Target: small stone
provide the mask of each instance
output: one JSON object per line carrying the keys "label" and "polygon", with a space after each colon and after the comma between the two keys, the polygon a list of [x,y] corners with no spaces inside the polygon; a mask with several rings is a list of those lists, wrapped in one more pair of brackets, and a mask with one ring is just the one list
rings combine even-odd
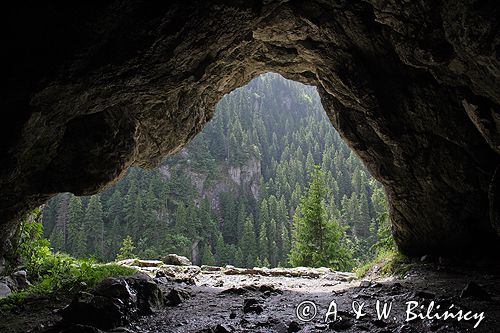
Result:
{"label": "small stone", "polygon": [[13,292],[17,291],[19,286],[18,286],[16,281],[10,276],[3,276],[5,277],[0,277],[0,283],[2,283],[8,286],[12,292]]}
{"label": "small stone", "polygon": [[359,286],[362,288],[366,288],[370,287],[371,283],[371,282],[367,280],[362,280],[364,281],[361,281]]}
{"label": "small stone", "polygon": [[136,260],[134,263],[135,266],[142,267],[159,267],[164,264],[164,262],[159,260]]}
{"label": "small stone", "polygon": [[228,333],[232,332],[232,329],[228,326],[224,324],[219,324],[213,329],[213,333]]}
{"label": "small stone", "polygon": [[222,291],[221,290],[221,294],[229,294],[242,295],[248,292],[248,290],[247,288],[243,288],[239,287],[238,288],[234,287],[226,289]]}
{"label": "small stone", "polygon": [[172,283],[165,277],[157,277],[154,279],[155,283],[162,285],[168,285]]}
{"label": "small stone", "polygon": [[251,299],[245,299],[244,301],[243,312],[246,313],[251,313],[251,312],[259,314],[263,312],[263,308],[262,307],[259,303],[259,301],[253,298],[249,298]]}
{"label": "small stone", "polygon": [[320,323],[322,324],[317,324],[315,325],[315,329],[320,330],[325,330],[329,327],[328,326],[327,324]]}
{"label": "small stone", "polygon": [[173,282],[180,284],[191,285],[196,285],[196,281],[193,278],[189,277],[184,277],[180,278],[175,278],[174,277]]}
{"label": "small stone", "polygon": [[235,319],[236,317],[236,313],[235,312],[231,312],[229,316],[230,319]]}
{"label": "small stone", "polygon": [[207,272],[213,272],[220,271],[223,269],[220,267],[216,266],[202,265],[201,268],[202,271]]}
{"label": "small stone", "polygon": [[339,320],[329,323],[329,328],[336,331],[343,331],[348,329],[352,327],[354,324],[352,320],[347,318],[343,318],[342,320]]}
{"label": "small stone", "polygon": [[289,323],[287,332],[289,333],[293,333],[298,332],[301,330],[301,327],[299,323],[295,321],[293,321]]}
{"label": "small stone", "polygon": [[272,285],[262,285],[257,289],[261,292],[267,293],[265,292],[272,293],[282,293],[282,291],[276,288]]}

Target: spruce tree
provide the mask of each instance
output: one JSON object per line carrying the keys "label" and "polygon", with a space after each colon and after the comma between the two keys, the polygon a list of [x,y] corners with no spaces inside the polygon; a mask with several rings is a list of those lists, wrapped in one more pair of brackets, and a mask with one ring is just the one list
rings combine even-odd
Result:
{"label": "spruce tree", "polygon": [[93,255],[97,257],[102,258],[104,250],[104,224],[102,208],[99,195],[95,195],[91,197],[88,205],[85,212],[84,225],[84,230],[86,238],[86,244],[87,248],[86,255]]}
{"label": "spruce tree", "polygon": [[256,241],[256,237],[254,229],[253,222],[251,217],[247,217],[245,221],[242,238],[241,238],[239,246],[242,250],[244,259],[243,261],[243,265],[250,268],[256,266],[256,260],[258,256]]}
{"label": "spruce tree", "polygon": [[205,265],[215,265],[216,261],[209,244],[207,243],[205,243],[203,247],[201,258],[202,263]]}
{"label": "spruce tree", "polygon": [[134,243],[131,236],[126,236],[123,240],[121,248],[120,248],[117,256],[116,259],[117,260],[132,259],[137,257],[134,253],[135,248]]}
{"label": "spruce tree", "polygon": [[312,172],[309,187],[300,202],[299,208],[294,217],[294,234],[292,248],[290,255],[290,262],[293,266],[330,267],[339,270],[345,270],[350,268],[352,256],[344,241],[344,232],[336,220],[328,220],[324,202],[326,195],[326,189],[324,183],[324,176],[319,166],[315,166]]}
{"label": "spruce tree", "polygon": [[78,256],[82,255],[82,249],[84,249],[86,245],[84,240],[81,235],[83,226],[83,222],[84,214],[82,204],[80,197],[75,196],[71,196],[69,203],[68,230],[68,244],[67,248],[68,252]]}

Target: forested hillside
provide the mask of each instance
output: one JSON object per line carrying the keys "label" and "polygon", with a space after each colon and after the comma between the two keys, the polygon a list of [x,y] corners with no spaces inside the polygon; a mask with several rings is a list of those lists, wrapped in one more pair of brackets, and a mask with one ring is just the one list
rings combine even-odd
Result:
{"label": "forested hillside", "polygon": [[373,180],[363,165],[336,133],[326,116],[315,88],[287,80],[276,74],[268,73],[255,79],[245,86],[225,96],[218,105],[214,118],[196,138],[176,156],[169,157],[155,170],[131,169],[121,181],[100,194],[88,197],[77,197],[67,193],[59,195],[48,202],[43,211],[44,231],[56,250],[67,252],[78,257],[93,256],[104,261],[114,260],[124,240],[129,235],[135,246],[135,254],[142,258],[156,258],[168,253],[176,253],[188,256],[197,264],[233,264],[239,266],[267,265],[272,266],[289,266],[288,256],[291,248],[293,215],[310,180],[308,176],[316,163],[323,171],[328,194],[324,203],[329,219],[336,219],[347,233],[348,246],[360,262],[369,258],[371,245],[376,241],[381,217],[385,216],[385,200],[381,186]]}

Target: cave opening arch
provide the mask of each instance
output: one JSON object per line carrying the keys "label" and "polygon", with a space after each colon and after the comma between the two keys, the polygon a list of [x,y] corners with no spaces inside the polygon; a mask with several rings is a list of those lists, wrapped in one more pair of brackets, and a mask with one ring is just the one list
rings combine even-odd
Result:
{"label": "cave opening arch", "polygon": [[[164,156],[176,152],[196,134],[211,117],[216,103],[221,96],[261,73],[271,71],[300,82],[317,86],[324,106],[335,128],[363,160],[372,174],[385,186],[389,200],[395,238],[401,250],[409,255],[436,254],[454,254],[475,249],[482,255],[498,245],[498,177],[495,172],[499,162],[497,118],[500,101],[497,74],[498,60],[493,53],[495,12],[471,5],[455,7],[445,2],[421,6],[412,3],[406,11],[393,10],[375,2],[255,2],[214,3],[174,2],[153,7],[145,3],[125,1],[119,4],[82,5],[79,11],[65,5],[57,9],[44,7],[12,12],[12,22],[26,22],[22,29],[12,23],[11,66],[6,75],[9,85],[4,108],[12,114],[12,122],[5,122],[2,170],[1,240],[5,243],[23,212],[43,202],[55,193],[68,191],[78,194],[94,193],[117,178],[130,166],[153,166]],[[460,33],[462,24],[473,25],[477,16],[482,18],[486,28],[477,35]],[[421,21],[415,22],[411,17],[421,17],[429,28],[423,30]],[[38,24],[45,29],[33,29]]]}
{"label": "cave opening arch", "polygon": [[[320,166],[324,188],[322,221],[333,229],[328,234],[332,241],[331,247],[344,249],[340,251],[320,251],[326,257],[342,253],[345,260],[339,260],[337,270],[350,270],[355,261],[365,261],[371,258],[370,248],[379,238],[379,229],[387,227],[385,201],[381,185],[373,180],[362,163],[333,128],[323,108],[316,88],[285,79],[276,73],[266,73],[253,79],[246,85],[227,94],[218,102],[214,116],[201,132],[179,152],[163,160],[153,171],[134,168],[115,184],[90,197],[78,197],[65,193],[55,196],[44,207],[42,220],[46,237],[50,240],[55,251],[62,251],[75,256],[94,256],[105,263],[115,259],[127,238],[136,245],[134,254],[143,259],[159,258],[165,253],[171,252],[188,257],[196,265],[208,264],[222,266],[227,264],[243,267],[288,265],[288,254],[292,248],[293,231],[297,226],[295,215],[296,209],[306,196],[315,165]],[[258,261],[247,254],[253,238],[257,245],[265,236],[270,242],[265,247],[255,246],[259,251]],[[300,239],[311,236],[311,229],[304,229]],[[334,229],[347,236],[336,239]],[[300,266],[313,266],[318,264],[302,262]],[[247,230],[247,219],[253,230]],[[96,226],[88,225],[91,218]],[[80,230],[86,230],[82,238]]]}

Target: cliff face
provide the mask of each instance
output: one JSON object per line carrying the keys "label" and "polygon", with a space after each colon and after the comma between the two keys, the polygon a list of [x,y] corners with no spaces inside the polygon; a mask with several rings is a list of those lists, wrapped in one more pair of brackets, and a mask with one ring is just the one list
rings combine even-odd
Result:
{"label": "cliff face", "polygon": [[[258,200],[259,192],[259,183],[261,175],[261,162],[256,156],[252,156],[240,165],[232,165],[226,162],[219,163],[216,168],[211,173],[197,171],[192,168],[180,164],[169,166],[168,164],[159,167],[159,172],[166,180],[170,180],[174,168],[178,169],[186,175],[190,183],[197,193],[196,197],[200,199],[207,198],[212,209],[216,211],[220,210],[220,193],[231,193],[237,196],[241,189],[249,189],[255,200]],[[185,159],[189,159],[189,153],[187,149],[183,149],[179,154]]]}
{"label": "cliff face", "polygon": [[394,234],[401,251],[413,255],[428,253],[454,253],[487,247],[497,243],[499,207],[498,177],[493,177],[499,163],[500,145],[500,62],[498,58],[498,5],[493,1],[455,0],[396,1],[319,1],[219,1],[215,2],[173,1],[154,3],[135,1],[52,5],[42,4],[7,9],[7,58],[4,62],[7,87],[1,104],[6,120],[1,122],[0,208],[1,240],[4,244],[21,214],[60,192],[91,194],[119,178],[129,166],[154,167],[164,156],[177,152],[205,125],[221,96],[263,72],[273,71],[292,79],[317,86],[324,106],[334,126],[365,163],[374,176],[384,184],[389,198]]}

